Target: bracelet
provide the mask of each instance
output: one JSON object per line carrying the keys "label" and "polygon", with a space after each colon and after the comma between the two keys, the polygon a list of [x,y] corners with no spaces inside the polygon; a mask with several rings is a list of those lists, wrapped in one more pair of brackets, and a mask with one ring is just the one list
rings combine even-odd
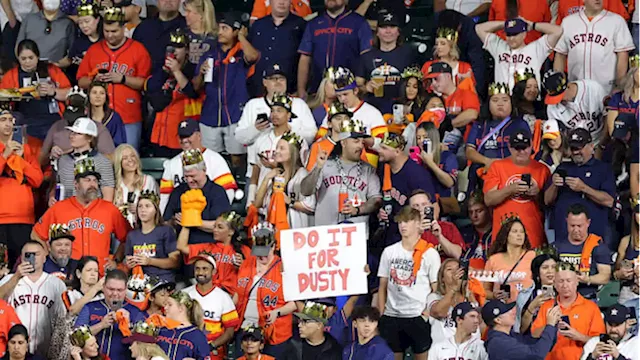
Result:
{"label": "bracelet", "polygon": [[534,22],[532,25],[532,30],[534,30],[535,32],[536,28],[536,24],[538,23]]}
{"label": "bracelet", "polygon": [[360,207],[356,207],[356,216],[359,216],[360,214]]}
{"label": "bracelet", "polygon": [[529,312],[533,317],[534,313],[529,309],[531,308],[527,307],[526,312]]}
{"label": "bracelet", "polygon": [[123,84],[127,83],[126,82],[126,77],[123,73],[123,75],[122,79],[120,83]]}

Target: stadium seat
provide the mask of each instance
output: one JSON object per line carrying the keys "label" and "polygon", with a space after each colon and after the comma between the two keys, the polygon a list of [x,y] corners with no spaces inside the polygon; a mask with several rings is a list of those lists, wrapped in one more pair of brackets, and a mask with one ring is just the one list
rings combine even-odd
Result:
{"label": "stadium seat", "polygon": [[170,160],[166,158],[151,158],[145,157],[147,158],[141,158],[141,164],[143,173],[150,175],[157,181],[159,182],[162,176],[164,169],[163,165],[165,161]]}

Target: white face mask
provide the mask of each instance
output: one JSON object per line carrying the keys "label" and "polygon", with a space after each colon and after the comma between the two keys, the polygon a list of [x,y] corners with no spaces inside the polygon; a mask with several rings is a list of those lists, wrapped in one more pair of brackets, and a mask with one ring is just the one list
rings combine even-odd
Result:
{"label": "white face mask", "polygon": [[54,11],[60,8],[60,0],[43,0],[43,8],[48,11]]}

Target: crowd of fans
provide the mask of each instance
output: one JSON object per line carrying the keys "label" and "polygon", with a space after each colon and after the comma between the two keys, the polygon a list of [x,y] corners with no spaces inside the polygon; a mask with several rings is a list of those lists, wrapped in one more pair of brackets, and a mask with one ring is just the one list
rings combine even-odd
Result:
{"label": "crowd of fans", "polygon": [[[402,35],[414,1],[324,0],[324,9],[314,12],[307,0],[256,0],[250,17],[234,11],[216,13],[213,0],[121,0],[94,2],[83,0],[1,0],[2,41],[0,103],[0,359],[107,360],[215,359],[342,360],[447,360],[522,359],[581,360],[640,359],[636,318],[639,306],[639,101],[638,10],[634,1],[608,0],[436,0],[428,61]],[[287,229],[360,222],[366,227],[368,293],[294,301],[284,299],[283,281],[280,234]],[[163,173],[147,165],[162,163]]]}

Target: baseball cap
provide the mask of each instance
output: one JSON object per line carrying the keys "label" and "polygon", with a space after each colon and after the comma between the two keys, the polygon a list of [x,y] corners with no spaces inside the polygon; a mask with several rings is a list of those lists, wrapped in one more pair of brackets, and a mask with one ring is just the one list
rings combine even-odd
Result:
{"label": "baseball cap", "polygon": [[479,311],[478,309],[469,302],[461,302],[453,308],[452,314],[454,322],[457,318],[464,318],[464,316],[468,313],[472,311]]}
{"label": "baseball cap", "polygon": [[531,146],[531,135],[529,131],[523,129],[519,129],[512,133],[509,139],[509,146],[515,149],[519,150],[523,150]]}
{"label": "baseball cap", "polygon": [[627,135],[631,129],[633,125],[636,115],[632,113],[619,113],[617,117],[614,122],[614,129],[612,133],[612,137],[618,139],[623,140]]}
{"label": "baseball cap", "polygon": [[285,77],[286,79],[287,75],[286,72],[281,68],[279,64],[273,64],[273,65],[264,70],[262,74],[263,78],[268,78],[275,75],[281,75]]}
{"label": "baseball cap", "polygon": [[560,135],[560,130],[559,125],[557,120],[553,119],[549,119],[544,122],[543,127],[543,132],[542,139],[557,139]]}
{"label": "baseball cap", "polygon": [[191,265],[195,264],[196,261],[202,260],[207,262],[212,265],[215,270],[217,268],[216,261],[213,256],[212,254],[202,252],[190,258],[189,259],[188,264]]}
{"label": "baseball cap", "polygon": [[262,222],[253,227],[252,232],[252,236],[254,244],[251,251],[251,255],[256,256],[268,256],[275,241],[275,231],[273,225],[267,222]]}
{"label": "baseball cap", "polygon": [[264,340],[264,336],[262,330],[258,327],[251,326],[243,330],[241,338],[243,341],[247,339],[251,338],[255,341],[263,342]]}
{"label": "baseball cap", "polygon": [[551,70],[544,74],[542,81],[543,85],[547,92],[545,99],[545,103],[548,105],[554,105],[560,103],[562,100],[565,92],[567,88],[567,80],[566,75],[562,72],[555,72]]}
{"label": "baseball cap", "polygon": [[180,123],[178,127],[178,134],[179,138],[184,138],[189,137],[195,133],[200,131],[199,124],[196,120],[191,118],[187,118],[181,122]]}
{"label": "baseball cap", "polygon": [[426,78],[434,78],[438,75],[442,73],[445,73],[452,74],[452,70],[451,66],[447,63],[443,62],[435,62],[430,65],[428,71]]}
{"label": "baseball cap", "polygon": [[49,229],[49,244],[56,240],[63,239],[67,239],[73,241],[75,240],[75,236],[72,235],[67,225],[65,224],[52,224]]}
{"label": "baseball cap", "polygon": [[498,300],[490,300],[482,307],[481,313],[483,320],[488,326],[492,326],[495,319],[501,315],[508,312],[515,307],[516,303],[512,302],[508,304],[506,304]]}
{"label": "baseball cap", "polygon": [[329,305],[319,303],[314,301],[306,301],[304,307],[301,312],[295,312],[294,315],[300,319],[305,320],[319,322],[326,324],[329,318],[327,310]]}
{"label": "baseball cap", "polygon": [[86,117],[81,117],[76,119],[72,126],[64,127],[67,129],[75,133],[89,135],[93,137],[97,137],[98,131],[96,123],[92,120]]}
{"label": "baseball cap", "polygon": [[506,36],[514,36],[527,31],[528,28],[528,24],[523,20],[519,18],[515,19],[506,20],[505,23],[504,28]]}
{"label": "baseball cap", "polygon": [[615,304],[604,311],[604,319],[606,323],[616,326],[622,323],[631,318],[631,316],[628,308],[623,305],[619,304]]}
{"label": "baseball cap", "polygon": [[218,20],[218,24],[225,24],[229,26],[234,30],[240,30],[242,26],[242,18],[240,13],[236,11],[228,11],[230,12],[221,13]]}
{"label": "baseball cap", "polygon": [[385,9],[384,9],[379,12],[378,17],[378,27],[383,27],[392,26],[399,27],[400,25],[400,21],[398,17],[394,14],[390,12]]}
{"label": "baseball cap", "polygon": [[568,142],[570,148],[574,148],[581,149],[586,145],[592,142],[592,138],[590,132],[583,128],[576,128],[569,131],[568,136]]}
{"label": "baseball cap", "polygon": [[157,281],[150,287],[149,292],[149,293],[154,294],[159,291],[165,289],[169,291],[170,292],[174,290],[176,286],[175,282],[171,282],[166,280],[161,279],[157,279]]}

